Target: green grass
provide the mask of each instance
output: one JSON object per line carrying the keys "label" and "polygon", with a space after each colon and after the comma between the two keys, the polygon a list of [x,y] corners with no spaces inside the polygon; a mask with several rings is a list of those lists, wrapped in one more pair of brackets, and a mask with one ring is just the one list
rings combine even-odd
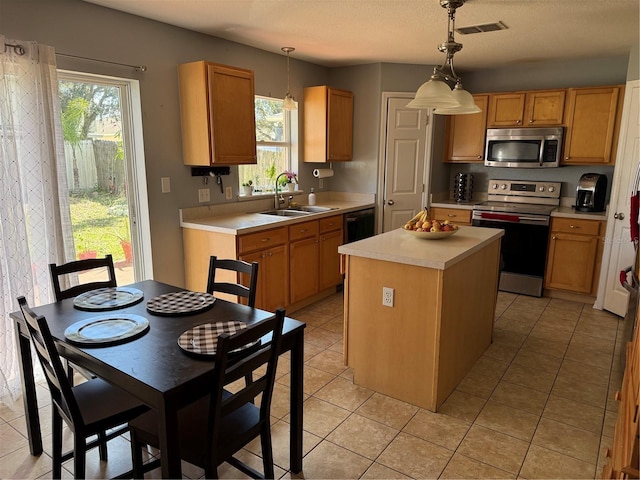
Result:
{"label": "green grass", "polygon": [[106,254],[112,254],[114,261],[120,261],[125,259],[124,253],[120,243],[122,239],[130,240],[128,215],[126,198],[122,196],[117,197],[111,194],[103,192],[90,192],[90,193],[71,195],[70,200],[70,206],[74,241],[77,254],[86,251],[96,251],[98,257],[102,257]]}

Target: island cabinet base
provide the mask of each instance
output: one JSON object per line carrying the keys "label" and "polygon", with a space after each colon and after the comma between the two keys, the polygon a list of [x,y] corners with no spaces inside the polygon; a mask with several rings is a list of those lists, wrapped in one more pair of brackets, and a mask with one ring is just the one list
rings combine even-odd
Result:
{"label": "island cabinet base", "polygon": [[[346,362],[354,371],[354,383],[435,412],[491,344],[497,292],[500,242],[498,238],[484,247],[449,267],[442,270],[351,255],[346,256],[344,351]],[[382,287],[394,288],[394,307],[382,305]]]}

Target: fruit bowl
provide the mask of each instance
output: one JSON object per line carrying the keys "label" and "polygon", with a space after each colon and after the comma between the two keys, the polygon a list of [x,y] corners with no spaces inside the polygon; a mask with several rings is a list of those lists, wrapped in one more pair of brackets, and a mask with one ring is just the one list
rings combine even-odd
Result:
{"label": "fruit bowl", "polygon": [[404,231],[412,235],[422,239],[435,240],[446,238],[458,232],[458,229],[454,230],[446,231],[428,232],[422,231],[408,230],[404,229]]}

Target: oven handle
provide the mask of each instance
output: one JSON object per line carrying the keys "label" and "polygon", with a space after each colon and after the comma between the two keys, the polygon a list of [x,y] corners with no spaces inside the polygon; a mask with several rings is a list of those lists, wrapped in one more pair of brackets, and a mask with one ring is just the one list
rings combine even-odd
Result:
{"label": "oven handle", "polygon": [[481,212],[477,213],[473,212],[473,220],[482,220],[497,223],[515,223],[547,226],[549,225],[549,221],[548,217],[530,216],[519,214],[509,214],[503,213]]}

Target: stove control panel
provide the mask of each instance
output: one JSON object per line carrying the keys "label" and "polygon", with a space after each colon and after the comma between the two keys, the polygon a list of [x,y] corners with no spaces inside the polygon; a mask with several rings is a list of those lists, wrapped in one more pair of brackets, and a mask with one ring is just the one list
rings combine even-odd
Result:
{"label": "stove control panel", "polygon": [[508,180],[501,180],[491,179],[488,183],[488,193],[496,195],[526,197],[560,199],[561,182],[543,182]]}

